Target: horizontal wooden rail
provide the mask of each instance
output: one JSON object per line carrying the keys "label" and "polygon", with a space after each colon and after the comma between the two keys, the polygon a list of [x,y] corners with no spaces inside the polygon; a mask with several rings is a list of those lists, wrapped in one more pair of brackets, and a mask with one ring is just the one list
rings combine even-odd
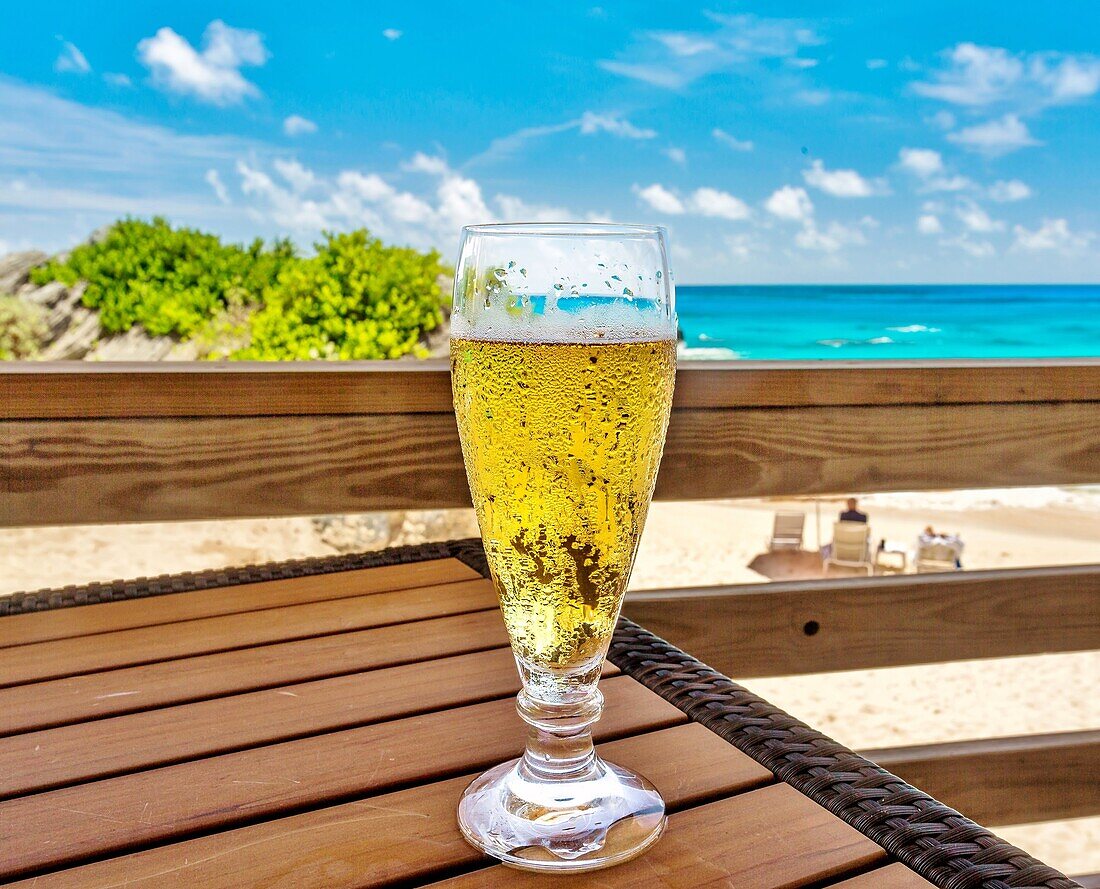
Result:
{"label": "horizontal wooden rail", "polygon": [[[375,362],[346,365],[24,365],[0,365],[0,525],[176,520],[466,506],[469,502],[444,364]],[[677,397],[656,496],[663,499],[699,499],[1100,482],[1100,360],[1030,362],[765,363],[685,362],[678,371]]]}
{"label": "horizontal wooden rail", "polygon": [[758,585],[630,592],[623,610],[626,615],[728,675],[741,678],[801,674],[970,659],[1100,649],[1100,565],[978,571],[825,581],[780,582]]}
{"label": "horizontal wooden rail", "polygon": [[1100,783],[1095,779],[1100,772],[1100,730],[1001,738],[867,751],[865,756],[978,822],[993,827],[1100,815]]}
{"label": "horizontal wooden rail", "polygon": [[[443,413],[451,410],[449,371],[446,360],[412,362],[218,363],[103,363],[69,362],[0,364],[0,419],[279,416],[417,413]],[[1100,359],[1047,359],[1043,360],[969,360],[806,362],[688,361],[679,364],[675,406],[683,409],[1100,401]]]}

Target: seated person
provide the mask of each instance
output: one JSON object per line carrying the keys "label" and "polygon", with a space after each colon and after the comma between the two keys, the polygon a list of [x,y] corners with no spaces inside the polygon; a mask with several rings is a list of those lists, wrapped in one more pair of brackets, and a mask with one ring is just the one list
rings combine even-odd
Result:
{"label": "seated person", "polygon": [[964,544],[959,534],[945,534],[936,532],[933,527],[929,524],[918,537],[918,554],[920,548],[936,544],[945,546],[951,550],[954,556],[955,567],[961,569],[961,554],[964,548]]}
{"label": "seated person", "polygon": [[855,498],[849,498],[846,503],[847,509],[839,514],[839,520],[844,521],[866,523],[868,522],[868,515],[858,510],[858,500]]}

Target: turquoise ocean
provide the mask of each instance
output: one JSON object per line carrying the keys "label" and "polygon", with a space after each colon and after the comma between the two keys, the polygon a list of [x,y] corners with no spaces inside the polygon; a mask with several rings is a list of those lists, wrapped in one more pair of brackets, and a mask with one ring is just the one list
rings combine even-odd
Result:
{"label": "turquoise ocean", "polygon": [[739,358],[748,360],[1083,357],[1100,355],[1100,285],[857,285],[737,286],[677,286],[677,308],[684,349],[682,358]]}

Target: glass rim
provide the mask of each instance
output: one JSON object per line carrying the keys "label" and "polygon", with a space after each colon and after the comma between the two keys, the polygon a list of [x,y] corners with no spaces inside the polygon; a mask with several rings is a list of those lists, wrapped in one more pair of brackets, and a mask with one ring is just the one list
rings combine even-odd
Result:
{"label": "glass rim", "polygon": [[462,229],[464,235],[502,236],[506,235],[540,237],[590,237],[603,238],[648,237],[667,238],[667,231],[665,226],[645,224],[587,222],[511,222],[507,223],[490,223],[467,225]]}

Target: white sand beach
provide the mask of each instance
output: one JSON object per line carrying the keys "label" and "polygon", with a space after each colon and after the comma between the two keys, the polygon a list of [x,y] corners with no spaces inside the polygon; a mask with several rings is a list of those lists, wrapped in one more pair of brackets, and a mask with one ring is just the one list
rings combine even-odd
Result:
{"label": "white sand beach", "polygon": [[[1100,727],[1100,652],[950,663],[930,668],[907,667],[783,678],[739,677],[760,693],[851,746],[860,749]],[[330,554],[338,550],[323,540],[311,518],[292,518],[68,528],[11,529],[0,531],[0,593],[100,580]],[[861,507],[869,514],[873,537],[908,543],[928,524],[964,538],[964,567],[975,569],[1100,562],[1100,489],[1033,488],[1005,490],[881,494],[861,497]],[[839,499],[783,501],[719,501],[653,504],[632,582],[632,589],[759,582],[769,579],[747,567],[765,549],[774,510],[783,509],[806,511],[806,547],[816,549],[816,513],[820,509],[822,537],[827,542]],[[1060,823],[1002,828],[998,832],[1068,873],[1100,872],[1100,817]],[[453,511],[408,517],[389,538],[390,544],[476,533],[470,512]],[[1038,698],[1045,703],[1040,713],[1032,704]]]}

